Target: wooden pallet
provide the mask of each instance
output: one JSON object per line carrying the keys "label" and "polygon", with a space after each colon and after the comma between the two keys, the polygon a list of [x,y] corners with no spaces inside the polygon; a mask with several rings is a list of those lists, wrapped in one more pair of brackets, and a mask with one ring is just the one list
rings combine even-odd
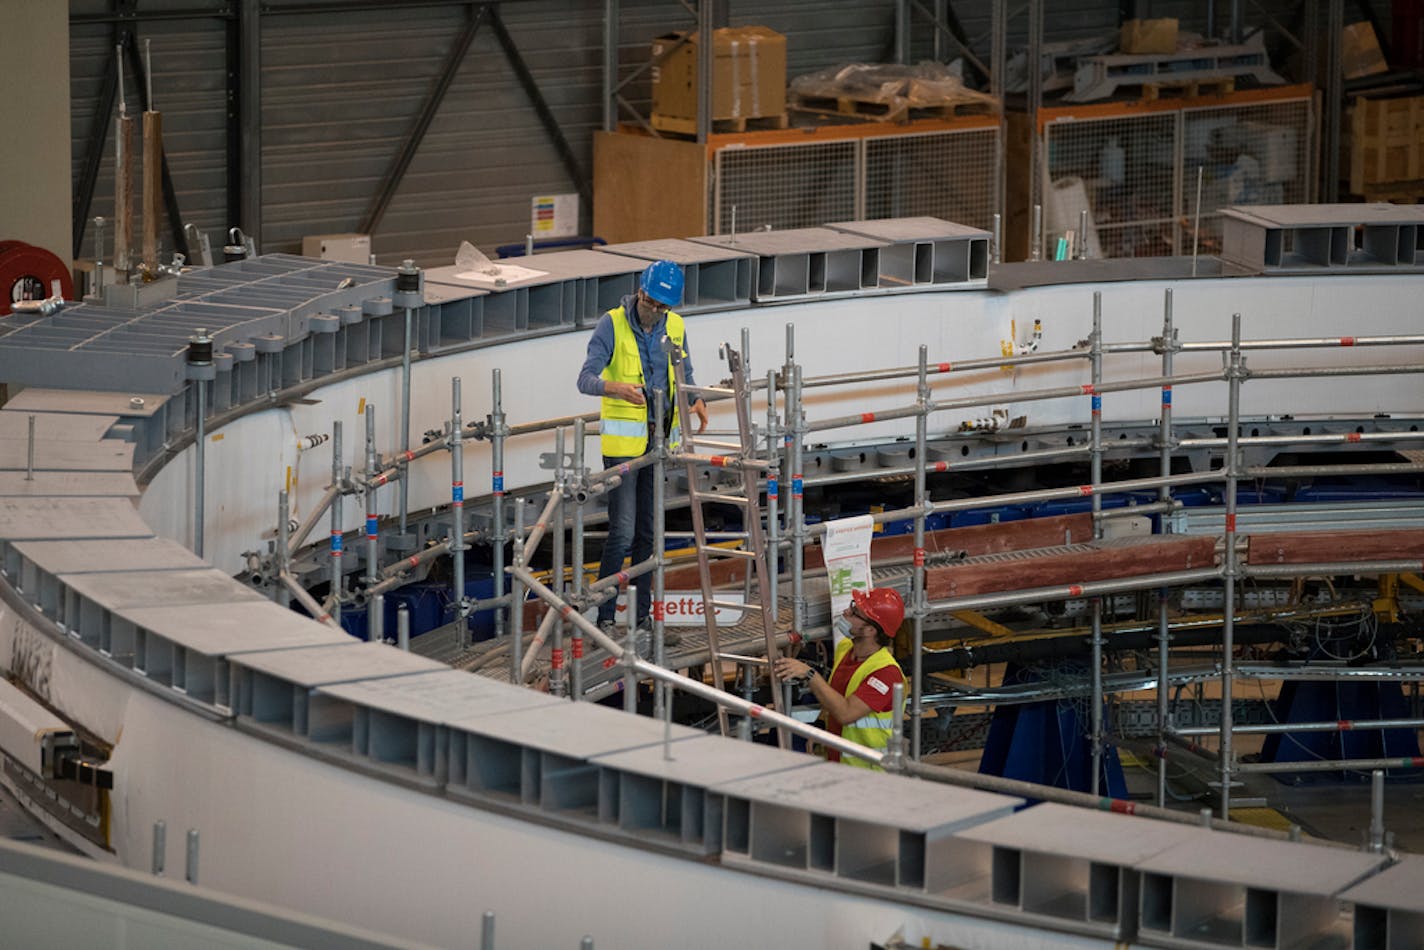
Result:
{"label": "wooden pallet", "polygon": [[[711,126],[711,131],[716,134],[738,134],[750,131],[787,129],[789,125],[788,114],[784,113],[766,116],[714,119]],[[658,131],[680,135],[693,136],[697,135],[697,119],[677,116],[668,116],[655,113],[650,116],[650,124]]]}
{"label": "wooden pallet", "polygon": [[951,118],[958,116],[993,114],[996,110],[992,104],[976,98],[944,102],[930,106],[910,106],[903,100],[885,102],[848,96],[830,97],[816,97],[793,94],[787,108],[798,112],[879,122],[908,122],[916,119]]}
{"label": "wooden pallet", "polygon": [[1205,80],[1201,79],[1175,82],[1170,81],[1142,83],[1141,101],[1154,101],[1165,98],[1194,98],[1204,95],[1226,95],[1235,91],[1235,77]]}
{"label": "wooden pallet", "polygon": [[1415,183],[1424,178],[1424,95],[1386,100],[1358,99],[1350,108],[1348,152],[1350,191],[1368,196],[1370,187],[1394,187],[1402,183]]}

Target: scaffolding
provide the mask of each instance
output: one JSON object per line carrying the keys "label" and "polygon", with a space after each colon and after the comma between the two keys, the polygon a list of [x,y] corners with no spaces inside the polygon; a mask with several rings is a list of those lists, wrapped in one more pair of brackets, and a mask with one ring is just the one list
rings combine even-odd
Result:
{"label": "scaffolding", "polygon": [[[1181,342],[1174,323],[1172,290],[1164,291],[1161,335],[1145,341],[1104,341],[1100,295],[1094,293],[1091,337],[1068,349],[1048,351],[1031,344],[981,359],[936,362],[921,345],[916,365],[807,378],[795,357],[795,327],[787,324],[785,362],[753,380],[745,330],[740,350],[723,345],[736,385],[698,390],[708,400],[735,400],[739,424],[732,455],[701,455],[696,440],[673,452],[658,437],[648,455],[619,469],[591,472],[583,456],[591,415],[507,424],[499,369],[493,371],[491,412],[483,421],[462,421],[459,378],[452,381],[453,412],[440,438],[382,456],[367,439],[365,472],[354,476],[341,462],[339,427],[333,434],[332,484],[302,524],[288,531],[285,507],[279,510],[277,554],[257,569],[279,579],[274,597],[296,596],[312,615],[334,624],[343,603],[377,612],[379,596],[410,580],[447,553],[454,560],[456,619],[445,628],[451,665],[518,683],[535,683],[575,702],[623,691],[625,708],[635,712],[639,682],[658,683],[654,715],[672,721],[671,688],[717,704],[721,721],[734,714],[745,738],[761,723],[886,766],[947,780],[942,771],[921,763],[927,620],[1012,606],[1086,598],[1090,617],[1090,733],[1095,801],[1105,748],[1124,741],[1105,722],[1105,600],[1126,592],[1156,592],[1157,806],[1165,809],[1168,746],[1202,752],[1195,739],[1215,734],[1220,819],[1227,820],[1237,780],[1250,772],[1413,767],[1397,759],[1348,759],[1275,765],[1239,762],[1232,739],[1262,727],[1235,723],[1231,697],[1238,678],[1266,675],[1235,663],[1240,585],[1255,579],[1401,574],[1419,584],[1418,532],[1360,538],[1338,555],[1321,556],[1321,543],[1272,534],[1273,551],[1253,557],[1252,535],[1237,532],[1238,490],[1243,482],[1276,477],[1424,474],[1422,456],[1407,450],[1406,461],[1276,466],[1246,464],[1246,452],[1292,445],[1418,449],[1424,438],[1417,426],[1288,435],[1257,434],[1243,425],[1241,390],[1248,382],[1424,374],[1424,362],[1250,368],[1247,354],[1331,349],[1420,348],[1424,334],[1242,340],[1240,314],[1233,315],[1229,340]],[[914,420],[914,441],[900,453],[886,453],[874,475],[912,481],[912,505],[872,513],[874,523],[914,522],[909,563],[875,563],[876,582],[903,588],[911,633],[907,749],[899,731],[885,755],[856,746],[788,716],[789,697],[774,689],[771,709],[754,701],[753,688],[766,655],[829,632],[812,618],[805,548],[827,528],[808,522],[803,500],[807,487],[840,485],[864,473],[802,474],[807,438],[889,420]],[[952,462],[931,452],[928,421],[934,414],[984,412],[1004,403],[1003,393],[932,399],[931,380],[1054,363],[1080,364],[1086,382],[1012,392],[1013,403],[1086,399],[1090,423],[1086,442]],[[1085,499],[1090,503],[1091,538],[1064,539],[1078,565],[1066,573],[1018,571],[1014,582],[956,588],[944,578],[979,564],[933,562],[927,547],[927,526],[933,519],[978,508]],[[718,643],[712,579],[703,595],[709,632],[672,653],[665,648],[666,572],[677,563],[664,551],[666,509],[716,499],[745,502],[749,523],[719,535],[739,564],[764,559],[771,570],[721,577],[722,588],[742,582],[760,634]],[[452,484],[448,537],[411,556],[365,570],[365,587],[346,591],[338,504],[344,494],[366,493],[368,558],[377,556],[380,527],[370,493],[400,477],[411,461],[442,450],[450,455]],[[644,465],[655,469],[658,542],[650,559],[588,584],[584,578],[590,502]],[[1184,506],[1173,490],[1220,485],[1225,506],[1209,539],[1157,535],[1138,550],[1140,568],[1093,573],[1088,555],[1105,550],[1104,526],[1125,516],[1174,515]],[[1176,628],[1167,600],[1174,589],[1220,583],[1219,660],[1212,671],[1176,674],[1168,657]],[[1085,484],[934,501],[926,486],[930,475],[1062,461],[1086,462],[1091,476]],[[640,656],[636,635],[618,644],[583,614],[634,582],[654,584],[650,657]],[[506,523],[502,463],[508,439],[554,436],[549,489],[515,498],[512,533]],[[907,401],[888,409],[808,420],[802,397],[809,390],[867,385],[900,387]],[[471,532],[464,520],[462,447],[474,439],[491,442],[491,525]],[[332,516],[330,594],[319,604],[296,583],[289,563],[325,512]],[[1221,692],[1220,728],[1173,727],[1169,691],[1182,676],[1216,678]],[[1154,435],[1108,440],[1102,422],[1104,398],[1152,390],[1161,394]],[[1224,388],[1223,432],[1208,438],[1185,436],[1172,410],[1172,393],[1186,385]],[[494,596],[470,601],[464,593],[463,552],[470,541],[492,542],[495,568]],[[1123,449],[1158,457],[1157,475],[1107,480],[1103,457]],[[1161,359],[1159,375],[1108,380],[1103,373],[1106,355],[1138,354]],[[1424,718],[1291,725],[1303,730],[1418,728]],[[1272,678],[1359,677],[1358,669],[1272,666]],[[484,645],[469,643],[467,618],[485,609],[496,611],[495,638]],[[1171,463],[1181,452],[1221,452],[1222,467],[1178,473]],[[1173,360],[1182,353],[1219,353],[1220,369],[1181,373]],[[669,463],[687,467],[684,497],[662,495]],[[549,607],[526,638],[526,592]],[[530,566],[545,537],[552,541],[551,568],[539,573]],[[1424,681],[1424,667],[1404,666],[1388,671],[1395,681]],[[992,412],[967,426],[992,435],[1005,422]],[[746,476],[731,495],[714,475],[729,468]],[[693,556],[705,558],[712,535],[699,522]],[[1035,797],[1078,802],[1078,794],[1036,787]],[[961,775],[953,779],[996,789],[1009,780]],[[724,664],[733,664],[742,695],[725,691]],[[1104,505],[1131,493],[1150,493],[1156,500]],[[1178,563],[1164,553],[1173,545],[1199,559]],[[525,507],[543,497],[538,516],[526,526]],[[756,399],[765,401],[765,423],[753,423]],[[504,540],[513,540],[511,561],[504,565]]]}

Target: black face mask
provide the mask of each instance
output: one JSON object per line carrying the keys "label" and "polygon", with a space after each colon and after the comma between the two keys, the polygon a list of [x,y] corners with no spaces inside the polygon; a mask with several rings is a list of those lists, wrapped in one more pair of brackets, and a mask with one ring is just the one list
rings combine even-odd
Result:
{"label": "black face mask", "polygon": [[641,323],[646,315],[651,318],[651,322],[654,326],[658,321],[664,317],[667,311],[666,309],[654,309],[660,305],[646,297],[640,296],[637,300],[637,307]]}

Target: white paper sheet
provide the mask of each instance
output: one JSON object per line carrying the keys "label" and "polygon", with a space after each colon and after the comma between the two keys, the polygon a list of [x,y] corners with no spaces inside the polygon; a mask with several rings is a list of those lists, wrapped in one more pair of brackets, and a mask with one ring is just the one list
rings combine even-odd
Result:
{"label": "white paper sheet", "polygon": [[830,618],[833,628],[833,641],[838,642],[844,635],[836,621],[851,603],[851,590],[867,590],[870,586],[870,546],[874,527],[872,517],[866,515],[826,522],[827,531],[822,540],[830,594]]}

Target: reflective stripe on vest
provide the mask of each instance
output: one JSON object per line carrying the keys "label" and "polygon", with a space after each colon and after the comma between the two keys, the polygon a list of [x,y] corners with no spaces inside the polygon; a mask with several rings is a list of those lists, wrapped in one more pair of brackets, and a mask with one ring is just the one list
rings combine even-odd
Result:
{"label": "reflective stripe on vest", "polygon": [[[896,715],[903,715],[903,704],[901,709],[881,713],[872,711],[853,722],[842,727],[841,737],[882,753],[887,749],[892,733]],[[845,694],[848,698],[854,695],[867,678],[874,673],[889,667],[900,668],[888,648],[880,648],[863,662],[852,675]],[[832,673],[853,650],[853,640],[845,638],[837,645]],[[880,767],[854,756],[842,753],[841,762],[852,766],[881,771]]]}
{"label": "reflective stripe on vest", "polygon": [[[606,457],[635,457],[643,455],[648,450],[648,407],[635,405],[624,400],[604,396],[601,401],[601,452]],[[609,311],[614,333],[613,353],[601,376],[605,381],[630,383],[641,386],[645,384],[642,361],[635,332],[626,309],[620,306]],[[672,422],[668,443],[669,452],[680,447],[681,433],[672,363],[669,359],[668,374],[670,392],[666,396],[673,409]],[[666,314],[666,333],[676,346],[681,347],[685,337],[684,320],[676,313],[669,310]]]}

